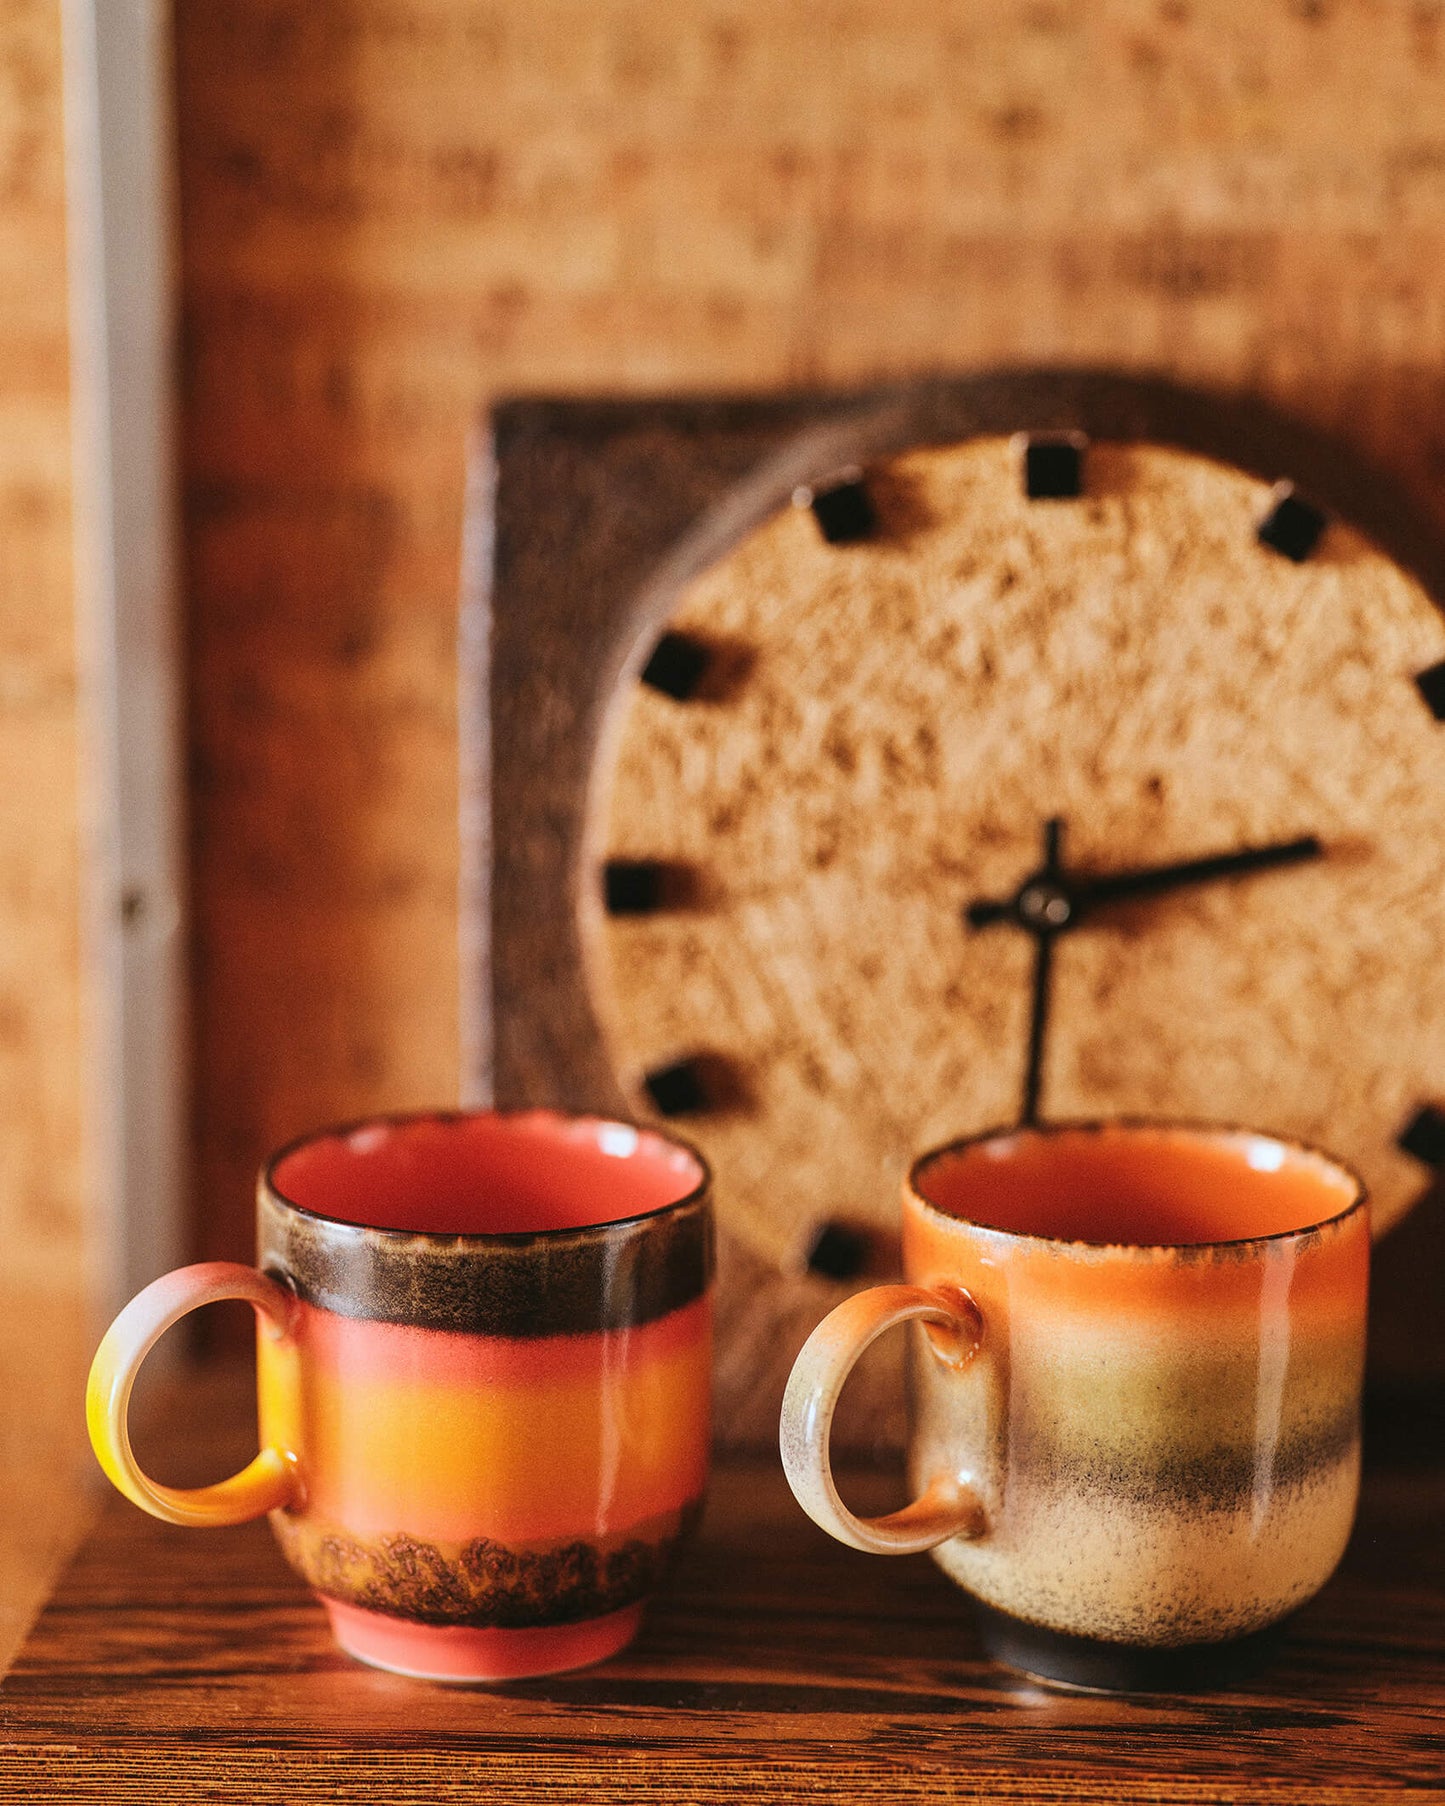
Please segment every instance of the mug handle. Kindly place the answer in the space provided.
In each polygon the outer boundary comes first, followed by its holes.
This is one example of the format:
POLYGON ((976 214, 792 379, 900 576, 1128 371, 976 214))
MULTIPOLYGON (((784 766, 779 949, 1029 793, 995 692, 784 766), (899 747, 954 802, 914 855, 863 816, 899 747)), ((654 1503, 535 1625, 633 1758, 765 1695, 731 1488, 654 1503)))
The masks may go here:
POLYGON ((279 1341, 288 1337, 294 1297, 284 1286, 253 1268, 229 1262, 205 1262, 178 1269, 153 1282, 120 1311, 100 1344, 89 1372, 86 1403, 88 1430, 93 1449, 108 1478, 129 1500, 164 1521, 189 1526, 220 1526, 240 1523, 301 1500, 301 1483, 295 1454, 275 1447, 263 1448, 244 1470, 220 1482, 195 1489, 172 1488, 147 1477, 133 1454, 128 1427, 128 1404, 141 1363, 166 1330, 191 1311, 211 1302, 234 1299, 250 1302, 256 1308, 259 1332, 279 1341))
POLYGON ((845 1381, 866 1349, 887 1331, 915 1319, 926 1324, 934 1354, 948 1365, 962 1369, 974 1358, 983 1336, 983 1319, 972 1297, 961 1287, 895 1284, 872 1288, 844 1300, 816 1327, 799 1353, 786 1387, 780 1422, 780 1449, 786 1477, 801 1507, 822 1529, 849 1546, 877 1554, 922 1553, 955 1536, 978 1537, 986 1527, 979 1498, 963 1475, 934 1475, 920 1496, 900 1510, 878 1518, 859 1518, 841 1502, 830 1467, 829 1441, 832 1418, 845 1381))

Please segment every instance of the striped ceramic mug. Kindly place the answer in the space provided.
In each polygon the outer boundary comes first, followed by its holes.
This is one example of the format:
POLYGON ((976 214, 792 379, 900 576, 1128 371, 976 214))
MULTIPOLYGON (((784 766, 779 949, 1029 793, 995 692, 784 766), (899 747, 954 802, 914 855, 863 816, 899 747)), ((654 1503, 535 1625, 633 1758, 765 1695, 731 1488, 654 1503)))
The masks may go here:
POLYGON ((186 1525, 233 1524, 268 1512, 286 1558, 322 1598, 339 1644, 362 1661, 425 1678, 476 1682, 547 1673, 602 1660, 628 1642, 680 1539, 700 1510, 709 1450, 712 1229, 709 1174, 699 1155, 671 1138, 623 1123, 534 1111, 389 1117, 314 1135, 282 1151, 262 1173, 258 1203, 259 1268, 208 1262, 160 1278, 121 1312, 95 1355, 87 1401, 91 1439, 104 1469, 123 1494, 158 1517, 186 1525), (246 1470, 217 1485, 184 1491, 154 1483, 136 1463, 127 1429, 127 1402, 140 1361, 169 1326, 199 1305, 230 1297, 256 1306, 261 1451, 246 1470))
POLYGON ((1343 1554, 1356 1506, 1370 1233, 1364 1191, 1355 1176, 1325 1155, 1263 1133, 1187 1124, 1113 1122, 995 1132, 923 1155, 903 1186, 904 1284, 877 1287, 846 1300, 818 1327, 797 1358, 780 1423, 783 1461, 797 1499, 823 1528, 852 1547, 886 1554, 926 1550, 975 1599, 987 1648, 1004 1663, 1050 1680, 1103 1689, 1162 1690, 1225 1678, 1269 1646, 1268 1632, 1323 1585, 1343 1554), (843 1381, 864 1349, 888 1328, 913 1320, 911 1468, 915 1502, 886 1518, 859 1519, 841 1502, 829 1468, 828 1428, 843 1381))

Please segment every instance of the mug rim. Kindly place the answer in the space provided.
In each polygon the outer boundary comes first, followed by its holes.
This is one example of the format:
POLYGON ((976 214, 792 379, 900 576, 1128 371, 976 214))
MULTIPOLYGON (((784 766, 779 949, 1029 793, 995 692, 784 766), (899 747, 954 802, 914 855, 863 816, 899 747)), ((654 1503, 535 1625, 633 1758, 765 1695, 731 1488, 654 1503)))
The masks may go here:
POLYGON ((378 1112, 307 1131, 284 1144, 263 1162, 258 1181, 262 1194, 271 1205, 327 1228, 404 1241, 420 1240, 439 1244, 518 1245, 544 1240, 559 1242, 639 1226, 706 1203, 714 1180, 707 1160, 693 1144, 669 1131, 622 1116, 544 1106, 495 1107, 480 1106, 378 1112), (280 1189, 275 1177, 277 1167, 288 1157, 320 1141, 340 1139, 373 1127, 397 1128, 432 1122, 455 1123, 486 1119, 509 1121, 524 1117, 546 1117, 564 1123, 587 1123, 630 1130, 640 1136, 650 1136, 687 1155, 695 1163, 699 1180, 683 1197, 655 1208, 590 1223, 530 1230, 488 1231, 411 1229, 364 1223, 326 1213, 296 1202, 280 1189))
POLYGON ((1106 1251, 1184 1253, 1195 1251, 1240 1251, 1303 1238, 1342 1224, 1369 1205, 1369 1190, 1358 1172, 1341 1159, 1297 1137, 1223 1121, 1178 1117, 1123 1116, 1103 1118, 1066 1118, 1031 1124, 999 1125, 938 1144, 914 1158, 904 1180, 905 1199, 921 1207, 933 1221, 1010 1240, 1055 1248, 1106 1251), (1058 1133, 1095 1133, 1114 1129, 1172 1131, 1209 1137, 1222 1141, 1244 1138, 1269 1142, 1327 1165, 1354 1185, 1355 1197, 1342 1209, 1305 1225, 1264 1235, 1182 1242, 1098 1241, 1007 1229, 946 1211, 923 1192, 918 1182, 926 1167, 951 1155, 965 1154, 988 1142, 1026 1135, 1045 1138, 1058 1133))

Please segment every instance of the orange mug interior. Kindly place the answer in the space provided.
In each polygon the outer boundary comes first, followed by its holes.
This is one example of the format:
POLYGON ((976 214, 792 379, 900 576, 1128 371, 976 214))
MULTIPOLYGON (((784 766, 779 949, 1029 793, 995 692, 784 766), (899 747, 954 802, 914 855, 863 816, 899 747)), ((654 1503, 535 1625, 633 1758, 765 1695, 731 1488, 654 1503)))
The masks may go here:
POLYGON ((1017 1235, 1102 1245, 1175 1246, 1250 1240, 1298 1232, 1341 1215, 1359 1202, 1364 1190, 1345 1170, 1308 1148, 1249 1131, 1121 1123, 1018 1130, 957 1144, 923 1160, 913 1173, 913 1187, 926 1202, 950 1217, 1017 1235))

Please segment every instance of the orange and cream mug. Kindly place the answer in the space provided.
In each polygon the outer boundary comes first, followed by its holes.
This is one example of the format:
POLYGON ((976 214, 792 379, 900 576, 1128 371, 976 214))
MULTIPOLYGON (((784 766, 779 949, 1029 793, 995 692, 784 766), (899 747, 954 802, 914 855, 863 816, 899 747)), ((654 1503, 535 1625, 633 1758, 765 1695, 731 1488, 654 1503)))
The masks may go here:
POLYGON ((903 1186, 904 1284, 880 1286, 846 1299, 812 1334, 794 1365, 780 1420, 783 1463, 797 1499, 821 1527, 852 1547, 883 1554, 925 1551, 975 1599, 986 1649, 1004 1664, 1056 1682, 1107 1690, 1161 1691, 1224 1680, 1257 1659, 1273 1627, 1324 1585, 1344 1551, 1355 1511, 1360 1467, 1360 1412, 1370 1235, 1362 1184, 1327 1156, 1266 1134, 1196 1125, 1118 1122, 995 1132, 923 1155, 903 1186), (841 1501, 829 1466, 829 1424, 845 1378, 866 1347, 889 1328, 912 1321, 910 1473, 915 1501, 889 1517, 859 1518, 841 1501))
POLYGON ((267 1512, 286 1558, 322 1599, 339 1645, 364 1662, 421 1678, 479 1682, 554 1672, 602 1660, 626 1645, 702 1502, 710 1441, 710 1298, 713 1251, 709 1172, 697 1153, 666 1136, 619 1122, 536 1111, 392 1117, 313 1135, 283 1150, 263 1171, 258 1192, 258 1269, 213 1261, 160 1278, 123 1309, 99 1347, 86 1400, 91 1440, 106 1474, 129 1499, 157 1516, 182 1525, 231 1525, 267 1512), (260 1454, 237 1476, 190 1491, 158 1485, 138 1467, 126 1428, 129 1394, 142 1359, 168 1327, 197 1306, 232 1297, 256 1307, 260 1454))

